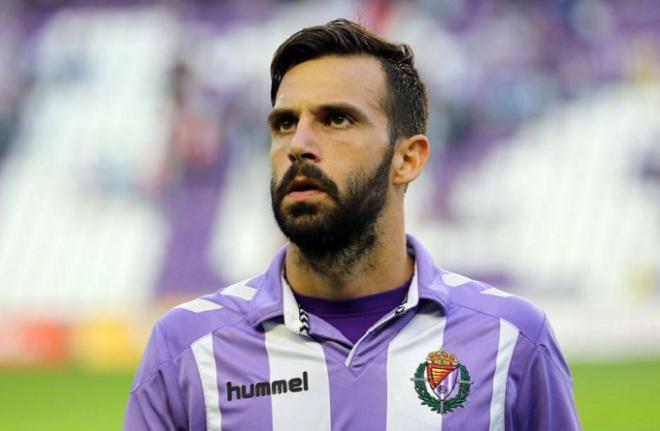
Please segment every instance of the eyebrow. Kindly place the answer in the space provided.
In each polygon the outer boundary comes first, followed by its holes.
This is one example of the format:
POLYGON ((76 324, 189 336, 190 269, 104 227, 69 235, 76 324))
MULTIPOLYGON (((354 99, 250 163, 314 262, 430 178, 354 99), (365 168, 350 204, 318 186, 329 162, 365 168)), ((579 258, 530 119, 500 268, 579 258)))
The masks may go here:
MULTIPOLYGON (((340 103, 329 103, 320 105, 312 109, 312 113, 316 116, 322 116, 330 114, 345 114, 353 118, 355 121, 360 122, 370 123, 368 117, 363 110, 351 104, 338 102, 340 103)), ((287 119, 296 118, 300 115, 296 110, 288 108, 274 108, 268 116, 267 119, 268 124, 272 127, 276 126, 280 120, 287 119)))
POLYGON ((333 103, 329 104, 324 104, 315 109, 314 112, 316 115, 339 114, 345 114, 351 117, 358 122, 364 122, 369 123, 368 117, 366 113, 361 109, 351 104, 347 103, 333 103))
POLYGON ((297 118, 297 114, 293 109, 281 108, 276 108, 269 114, 267 118, 267 122, 272 129, 276 129, 277 124, 281 121, 285 119, 297 118))

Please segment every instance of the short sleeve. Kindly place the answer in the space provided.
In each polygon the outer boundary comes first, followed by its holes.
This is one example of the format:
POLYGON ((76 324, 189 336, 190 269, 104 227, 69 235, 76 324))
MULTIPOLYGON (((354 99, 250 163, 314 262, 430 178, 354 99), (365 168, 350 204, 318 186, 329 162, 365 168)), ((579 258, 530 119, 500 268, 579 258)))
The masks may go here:
POLYGON ((166 340, 158 326, 155 326, 137 371, 129 398, 124 421, 124 430, 128 431, 151 430, 173 430, 186 429, 185 411, 182 406, 174 367, 167 348, 166 340))
POLYGON ((538 341, 531 353, 526 371, 518 391, 513 420, 514 430, 524 430, 549 431, 553 430, 572 431, 581 429, 574 401, 572 380, 568 366, 559 349, 558 345, 547 320, 538 341))

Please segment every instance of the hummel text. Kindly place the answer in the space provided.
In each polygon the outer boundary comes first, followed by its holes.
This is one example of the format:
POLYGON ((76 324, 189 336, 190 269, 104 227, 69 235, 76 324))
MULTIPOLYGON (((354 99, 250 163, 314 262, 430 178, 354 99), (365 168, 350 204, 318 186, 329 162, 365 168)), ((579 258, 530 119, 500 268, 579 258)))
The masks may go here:
POLYGON ((234 385, 229 380, 226 385, 227 401, 232 401, 232 399, 237 399, 258 397, 275 395, 290 392, 308 391, 309 387, 308 382, 308 372, 303 370, 302 377, 291 378, 288 381, 284 379, 279 380, 275 380, 271 382, 267 381, 240 385, 234 385))

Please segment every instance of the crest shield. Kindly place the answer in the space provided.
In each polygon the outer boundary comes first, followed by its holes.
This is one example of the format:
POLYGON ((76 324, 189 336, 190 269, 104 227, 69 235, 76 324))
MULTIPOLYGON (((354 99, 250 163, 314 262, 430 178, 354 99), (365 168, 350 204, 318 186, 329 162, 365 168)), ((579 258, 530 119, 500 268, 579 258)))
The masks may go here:
POLYGON ((444 379, 454 371, 456 370, 457 366, 449 364, 450 365, 442 365, 430 363, 427 366, 426 370, 428 381, 432 389, 436 389, 437 386, 441 384, 444 379))
POLYGON ((470 375, 465 365, 460 363, 456 355, 439 348, 439 350, 428 353, 426 361, 419 364, 413 378, 415 390, 423 405, 429 406, 431 410, 443 415, 462 407, 467 400, 471 386, 470 375))

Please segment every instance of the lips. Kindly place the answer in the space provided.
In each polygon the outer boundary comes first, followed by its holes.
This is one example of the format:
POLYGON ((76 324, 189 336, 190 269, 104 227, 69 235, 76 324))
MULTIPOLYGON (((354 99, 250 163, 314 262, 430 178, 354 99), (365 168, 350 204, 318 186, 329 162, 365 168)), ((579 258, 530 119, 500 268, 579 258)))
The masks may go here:
POLYGON ((314 180, 309 178, 295 178, 291 183, 287 190, 287 195, 291 195, 312 194, 316 192, 324 192, 324 190, 320 184, 314 180))
POLYGON ((285 198, 291 201, 299 201, 327 196, 339 203, 339 193, 336 184, 318 167, 310 163, 298 164, 297 163, 290 166, 280 181, 277 187, 271 182, 271 190, 273 202, 279 206, 285 198))

